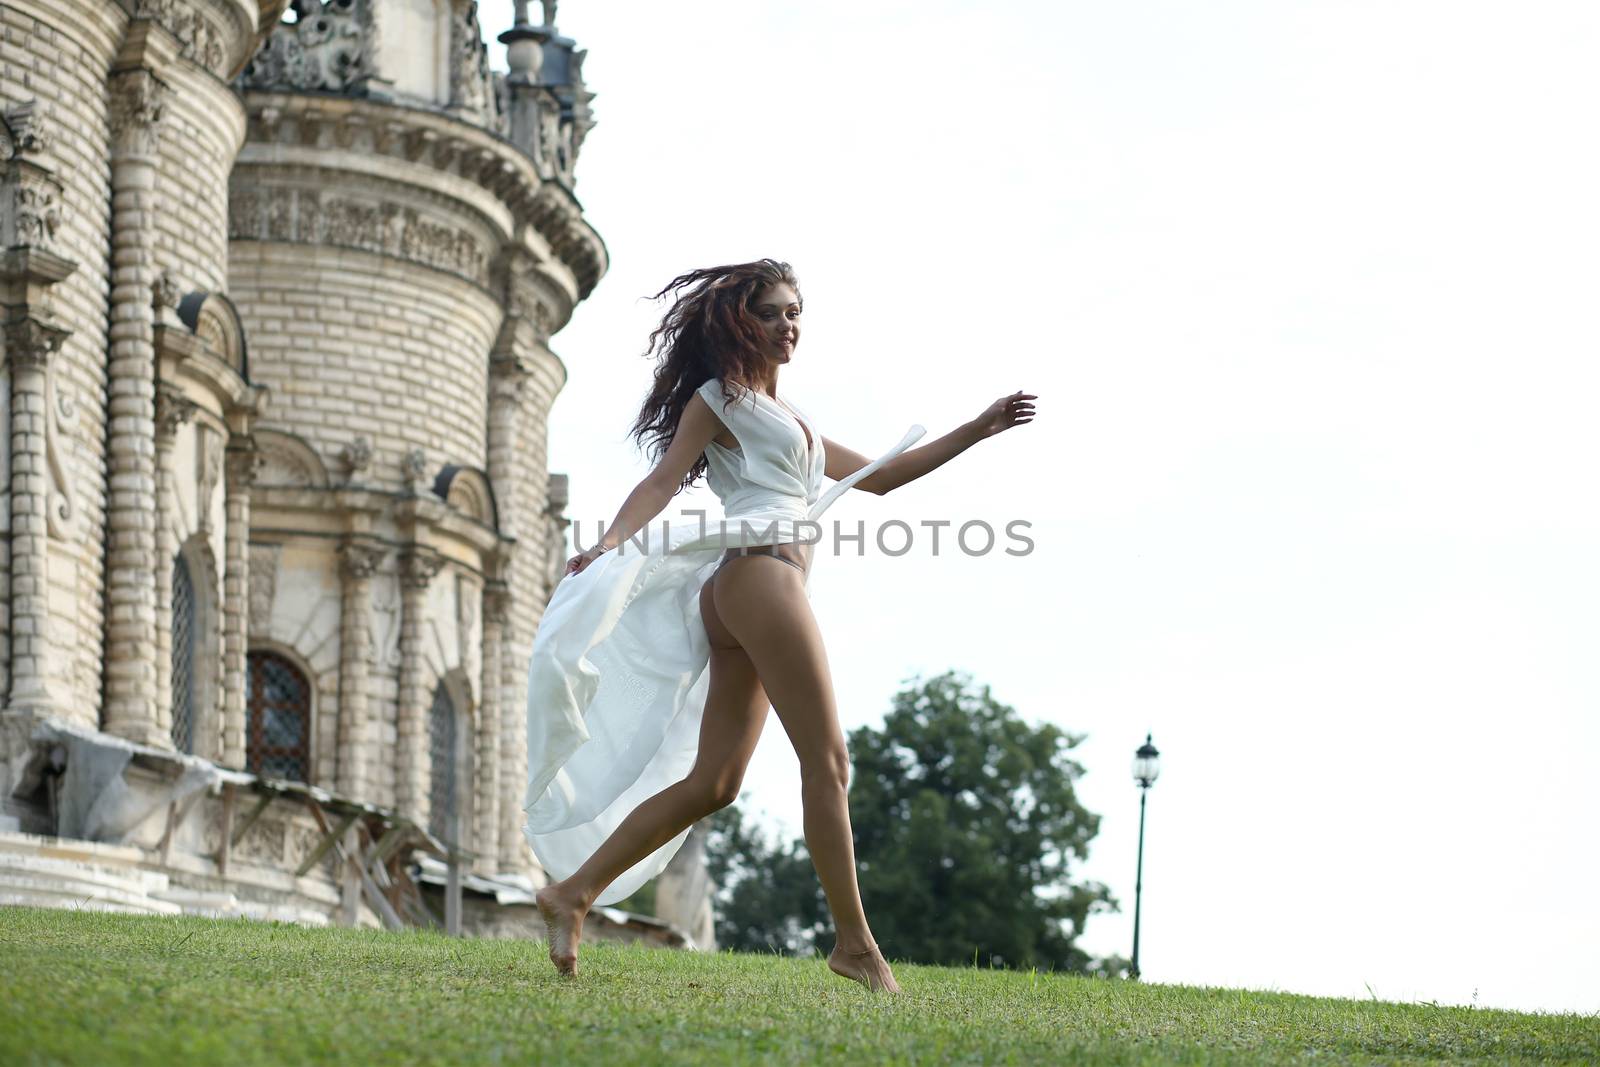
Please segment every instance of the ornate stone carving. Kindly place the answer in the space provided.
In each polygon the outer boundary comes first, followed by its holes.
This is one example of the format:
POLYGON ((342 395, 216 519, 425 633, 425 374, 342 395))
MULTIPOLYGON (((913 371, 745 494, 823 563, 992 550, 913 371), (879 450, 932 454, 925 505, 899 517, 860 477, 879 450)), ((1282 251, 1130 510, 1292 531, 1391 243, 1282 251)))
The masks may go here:
POLYGON ((224 442, 222 436, 210 427, 202 426, 198 428, 199 438, 197 442, 196 461, 198 528, 201 533, 209 534, 212 528, 211 513, 211 502, 222 475, 224 458, 224 442))
POLYGON ((347 472, 346 483, 352 482, 356 474, 366 469, 371 463, 373 456, 372 442, 365 436, 358 436, 343 447, 339 454, 340 463, 347 472))
POLYGON ((53 140, 54 128, 44 107, 36 100, 30 100, 3 111, 3 124, 0 128, 0 158, 39 156, 48 154, 53 140))
POLYGON ((114 156, 153 157, 158 152, 160 131, 166 102, 170 93, 169 88, 148 69, 135 68, 113 74, 109 80, 110 96, 110 112, 114 156))
POLYGON ((172 389, 161 388, 157 390, 155 401, 155 417, 158 433, 169 438, 176 434, 179 426, 190 421, 198 410, 198 404, 172 389))
POLYGON ((249 570, 249 630, 252 634, 263 635, 270 634, 281 545, 252 545, 250 549, 249 570))
POLYGON ((163 271, 157 278, 152 287, 152 300, 153 306, 159 309, 167 308, 176 309, 183 295, 181 287, 175 275, 170 271, 163 271))
POLYGON ((49 366, 51 356, 58 351, 70 332, 54 326, 26 312, 25 308, 8 309, 4 326, 7 360, 11 365, 44 369, 49 366))
POLYGON ((297 22, 280 24, 273 30, 266 43, 246 67, 239 80, 241 88, 344 91, 360 87, 362 82, 375 74, 376 28, 372 15, 371 0, 293 0, 297 22))
POLYGON ((293 487, 326 488, 329 484, 328 474, 321 459, 312 447, 296 435, 270 430, 256 430, 253 436, 260 458, 257 467, 257 481, 263 485, 293 487))
POLYGON ((65 541, 75 540, 80 531, 81 509, 76 507, 73 476, 76 472, 76 464, 69 455, 75 441, 80 409, 70 390, 62 385, 60 369, 53 365, 46 376, 46 459, 51 481, 51 490, 46 514, 48 530, 53 537, 65 541))
POLYGON ((10 186, 8 221, 7 247, 25 246, 49 251, 54 247, 54 239, 61 222, 59 203, 60 189, 59 184, 42 176, 25 176, 19 173, 15 181, 6 183, 10 186))
POLYGON ((403 553, 400 558, 403 583, 408 587, 426 589, 446 563, 445 557, 433 551, 422 549, 410 549, 403 553))
POLYGON ((341 574, 348 579, 361 580, 371 578, 389 552, 383 545, 361 541, 345 541, 339 548, 341 574))
POLYGON ((283 188, 235 194, 230 204, 230 238, 337 245, 396 257, 446 271, 480 284, 487 282, 489 255, 480 239, 457 227, 424 216, 414 209, 393 204, 335 197, 310 190, 283 188))
POLYGON ((402 477, 409 494, 416 495, 426 492, 427 461, 425 452, 419 448, 407 452, 401 462, 402 477))
POLYGON ((471 111, 485 125, 498 130, 501 124, 498 102, 493 89, 487 51, 478 17, 478 3, 474 0, 457 11, 452 21, 451 78, 451 106, 471 111))
POLYGON ((0 248, 24 248, 52 253, 56 251, 55 238, 62 225, 62 185, 52 172, 46 157, 50 137, 44 111, 36 100, 5 110, 0 127, 0 248))
POLYGON ((226 449, 225 464, 226 483, 230 490, 248 490, 257 482, 266 458, 251 437, 235 436, 226 449))
POLYGON ((482 643, 478 628, 478 617, 480 605, 480 596, 477 590, 465 576, 461 576, 457 583, 457 647, 458 660, 465 669, 469 682, 476 693, 477 686, 475 682, 479 675, 478 653, 482 643))
POLYGON ((212 72, 220 72, 227 58, 227 52, 222 36, 214 25, 196 10, 192 0, 137 0, 134 17, 153 19, 173 34, 180 44, 180 54, 212 72))

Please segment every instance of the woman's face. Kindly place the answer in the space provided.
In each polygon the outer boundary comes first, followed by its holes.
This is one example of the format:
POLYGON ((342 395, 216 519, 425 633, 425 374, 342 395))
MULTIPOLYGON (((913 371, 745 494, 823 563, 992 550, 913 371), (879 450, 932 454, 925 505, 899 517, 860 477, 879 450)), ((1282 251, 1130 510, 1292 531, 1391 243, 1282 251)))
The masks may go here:
POLYGON ((768 342, 768 356, 776 362, 785 363, 789 361, 799 340, 801 311, 799 297, 794 288, 783 282, 764 287, 756 296, 754 314, 768 342))

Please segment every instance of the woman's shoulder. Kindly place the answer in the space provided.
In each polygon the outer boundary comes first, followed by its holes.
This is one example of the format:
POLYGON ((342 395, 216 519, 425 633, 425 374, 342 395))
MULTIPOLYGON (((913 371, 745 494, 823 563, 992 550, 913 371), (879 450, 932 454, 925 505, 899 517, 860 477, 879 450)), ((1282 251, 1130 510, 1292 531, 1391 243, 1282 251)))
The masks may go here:
POLYGON ((737 386, 725 384, 723 377, 714 377, 701 384, 697 391, 708 404, 717 412, 722 412, 724 409, 740 402, 748 391, 737 386))

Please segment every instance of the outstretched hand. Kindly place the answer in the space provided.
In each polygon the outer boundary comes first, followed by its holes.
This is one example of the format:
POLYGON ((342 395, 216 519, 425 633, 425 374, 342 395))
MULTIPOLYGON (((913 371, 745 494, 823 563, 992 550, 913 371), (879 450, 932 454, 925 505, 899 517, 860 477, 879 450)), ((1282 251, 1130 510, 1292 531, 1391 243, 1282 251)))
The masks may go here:
POLYGON ((990 437, 1014 426, 1031 422, 1035 409, 1031 402, 1038 397, 1034 394, 1028 394, 1019 391, 997 400, 971 423, 982 438, 990 437))

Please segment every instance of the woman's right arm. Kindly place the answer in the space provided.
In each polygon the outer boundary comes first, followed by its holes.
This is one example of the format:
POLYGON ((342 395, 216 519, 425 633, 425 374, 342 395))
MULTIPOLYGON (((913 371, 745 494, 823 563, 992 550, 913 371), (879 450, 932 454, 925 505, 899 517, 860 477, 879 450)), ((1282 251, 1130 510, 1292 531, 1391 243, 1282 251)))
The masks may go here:
POLYGON ((615 548, 641 529, 663 510, 680 488, 684 478, 710 442, 723 427, 722 422, 703 398, 697 393, 690 397, 668 448, 652 471, 630 492, 613 522, 595 545, 568 560, 566 570, 568 574, 579 573, 603 552, 615 548))

